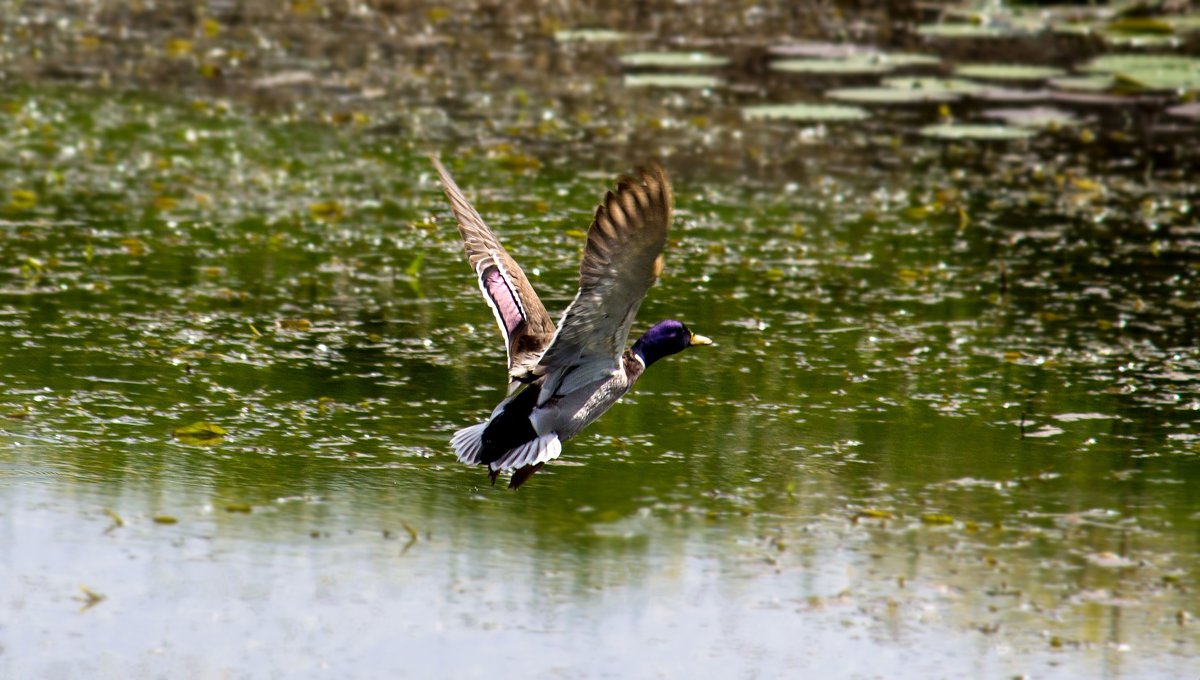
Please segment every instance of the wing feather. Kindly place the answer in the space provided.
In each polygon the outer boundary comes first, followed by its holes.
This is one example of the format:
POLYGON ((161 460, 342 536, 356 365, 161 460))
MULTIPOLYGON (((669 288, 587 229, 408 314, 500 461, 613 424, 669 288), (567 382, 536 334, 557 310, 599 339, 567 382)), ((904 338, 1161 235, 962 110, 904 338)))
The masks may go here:
POLYGON ((506 343, 511 390, 518 385, 516 378, 528 373, 556 333, 554 323, 521 268, 506 250, 459 188, 438 158, 431 157, 445 194, 451 205, 469 262, 479 280, 479 287, 494 314, 502 336, 506 343))
POLYGON ((669 180, 663 168, 656 164, 647 170, 639 170, 637 178, 622 177, 615 192, 608 192, 596 211, 589 231, 580 268, 580 283, 577 295, 562 317, 557 331, 538 363, 534 373, 548 375, 542 394, 542 401, 606 376, 618 369, 630 329, 642 301, 661 270, 661 257, 673 213, 673 199, 669 180))

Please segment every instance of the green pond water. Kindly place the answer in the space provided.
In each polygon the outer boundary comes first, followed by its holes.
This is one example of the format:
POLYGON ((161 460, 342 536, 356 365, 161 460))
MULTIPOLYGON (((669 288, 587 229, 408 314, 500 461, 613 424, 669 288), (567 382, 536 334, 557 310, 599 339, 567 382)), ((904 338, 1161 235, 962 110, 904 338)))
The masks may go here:
POLYGON ((103 87, 19 86, 0 95, 0 660, 0 677, 614 677, 1193 677, 1200 648, 1196 581, 1200 568, 1200 258, 1194 130, 1177 121, 1153 134, 1097 103, 1085 131, 1063 128, 1026 139, 958 143, 921 137, 945 112, 875 112, 865 124, 740 120, 745 94, 685 89, 643 95, 649 103, 621 103, 619 77, 575 103, 630 122, 628 130, 484 83, 503 105, 464 94, 448 118, 438 98, 455 89, 455 75, 405 110, 337 118, 268 114, 214 96, 148 95, 103 87), (635 335, 660 318, 678 318, 717 342, 656 363, 631 393, 518 492, 490 486, 484 469, 458 465, 447 444, 453 430, 483 419, 504 393, 503 351, 425 154, 439 153, 556 314, 572 299, 589 214, 604 190, 639 160, 658 156, 674 177, 677 209, 664 275, 643 304, 635 335), (225 434, 206 438, 172 434, 191 423, 213 423, 225 434))

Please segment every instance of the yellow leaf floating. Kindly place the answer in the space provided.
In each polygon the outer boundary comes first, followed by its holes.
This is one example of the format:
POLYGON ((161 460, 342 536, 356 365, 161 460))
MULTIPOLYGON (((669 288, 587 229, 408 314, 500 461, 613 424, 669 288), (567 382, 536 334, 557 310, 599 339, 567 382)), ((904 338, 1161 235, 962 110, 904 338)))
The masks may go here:
POLYGON ((37 206, 37 194, 33 191, 21 189, 11 191, 9 207, 14 210, 31 210, 37 206))
POLYGON ((890 511, 872 508, 866 508, 859 512, 856 517, 861 518, 887 520, 894 519, 895 517, 894 513, 890 511))
POLYGON ((281 319, 277 322, 280 329, 290 331, 307 332, 311 327, 311 322, 306 319, 281 319))
POLYGON ((153 522, 157 524, 170 525, 177 524, 179 520, 175 517, 170 515, 157 515, 152 518, 153 522))
POLYGON ((344 216, 344 211, 342 206, 337 200, 330 200, 310 204, 309 207, 310 214, 314 219, 328 221, 335 221, 344 216))
POLYGON ((191 41, 179 38, 168 40, 165 48, 168 55, 173 58, 179 58, 187 56, 191 54, 193 50, 193 45, 191 41))
POLYGON ((933 525, 945 525, 952 524, 954 521, 953 517, 949 515, 937 513, 926 513, 921 516, 922 523, 933 525))
POLYGON ((130 256, 137 257, 144 255, 146 251, 145 243, 135 238, 127 238, 120 242, 130 256))
POLYGON ((93 591, 85 585, 80 585, 81 595, 78 599, 83 602, 83 606, 80 611, 85 611, 108 598, 106 595, 93 591))
POLYGON ((230 503, 225 506, 225 510, 230 513, 235 513, 248 514, 252 512, 252 506, 247 503, 230 503))
POLYGON ((227 434, 226 430, 220 426, 206 421, 201 421, 177 428, 172 433, 174 437, 185 443, 200 445, 209 445, 217 443, 227 434))

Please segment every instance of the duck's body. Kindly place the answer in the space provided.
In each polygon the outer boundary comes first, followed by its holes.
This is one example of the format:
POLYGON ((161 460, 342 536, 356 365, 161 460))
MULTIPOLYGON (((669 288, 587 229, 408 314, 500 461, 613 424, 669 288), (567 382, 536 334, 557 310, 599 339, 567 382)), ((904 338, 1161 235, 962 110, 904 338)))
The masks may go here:
POLYGON ((498 405, 486 422, 457 431, 451 441, 461 462, 488 466, 493 482, 502 471, 513 470, 510 487, 518 487, 546 462, 559 456, 562 443, 579 433, 625 395, 652 362, 694 344, 711 344, 707 338, 693 334, 679 321, 662 321, 651 328, 629 350, 623 347, 642 300, 662 269, 661 255, 672 214, 670 183, 661 167, 641 172, 638 179, 622 178, 615 194, 610 191, 596 211, 581 264, 579 291, 556 328, 522 271, 462 194, 443 166, 433 159, 458 222, 468 259, 479 277, 479 286, 495 315, 508 350, 510 395, 498 405))

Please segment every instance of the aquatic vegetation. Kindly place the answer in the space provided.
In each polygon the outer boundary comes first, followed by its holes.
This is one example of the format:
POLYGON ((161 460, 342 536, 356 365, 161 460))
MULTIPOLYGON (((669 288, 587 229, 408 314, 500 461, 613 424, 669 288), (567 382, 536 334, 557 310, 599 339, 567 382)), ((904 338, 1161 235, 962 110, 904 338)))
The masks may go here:
POLYGON ((623 81, 626 86, 633 87, 646 87, 696 89, 710 89, 718 87, 722 82, 717 77, 694 74, 640 73, 625 75, 623 81))
POLYGON ((639 52, 622 55, 619 61, 624 65, 630 67, 649 67, 675 69, 688 68, 710 68, 724 66, 731 62, 727 57, 701 52, 639 52))
POLYGON ((744 107, 743 112, 747 119, 777 119, 816 122, 857 121, 865 118, 869 115, 867 111, 858 107, 837 105, 796 103, 798 104, 764 105, 756 105, 744 107))

